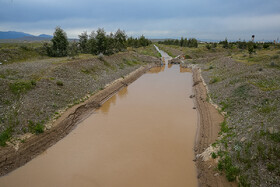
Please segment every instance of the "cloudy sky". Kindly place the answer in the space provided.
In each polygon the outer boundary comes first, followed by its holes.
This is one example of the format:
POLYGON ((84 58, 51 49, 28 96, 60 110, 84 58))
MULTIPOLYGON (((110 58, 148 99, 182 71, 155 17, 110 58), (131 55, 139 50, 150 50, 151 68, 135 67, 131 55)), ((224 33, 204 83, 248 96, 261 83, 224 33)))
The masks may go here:
POLYGON ((120 28, 126 31, 127 35, 138 36, 142 34, 150 38, 174 38, 183 36, 188 38, 193 37, 201 39, 208 39, 221 40, 226 37, 231 40, 248 39, 255 33, 257 40, 273 40, 280 36, 280 0, 153 0, 50 0, 0 0, 0 31, 7 31, 9 30, 20 31, 37 35, 43 33, 48 34, 52 34, 56 26, 61 26, 67 33, 69 38, 77 38, 78 34, 84 31, 90 32, 100 27, 109 32, 113 32, 120 28))

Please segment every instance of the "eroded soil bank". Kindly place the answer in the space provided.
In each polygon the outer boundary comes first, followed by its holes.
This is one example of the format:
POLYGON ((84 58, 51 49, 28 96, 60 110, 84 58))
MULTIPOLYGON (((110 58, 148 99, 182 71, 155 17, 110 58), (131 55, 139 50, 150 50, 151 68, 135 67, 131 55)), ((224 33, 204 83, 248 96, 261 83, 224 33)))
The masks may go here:
POLYGON ((91 115, 77 126, 78 127, 66 137, 27 164, 0 179, 0 186, 100 186, 162 186, 197 186, 196 169, 193 161, 194 157, 193 147, 196 129, 197 115, 193 107, 193 100, 188 96, 192 94, 192 74, 182 69, 177 65, 154 68, 130 85, 113 96, 91 115))

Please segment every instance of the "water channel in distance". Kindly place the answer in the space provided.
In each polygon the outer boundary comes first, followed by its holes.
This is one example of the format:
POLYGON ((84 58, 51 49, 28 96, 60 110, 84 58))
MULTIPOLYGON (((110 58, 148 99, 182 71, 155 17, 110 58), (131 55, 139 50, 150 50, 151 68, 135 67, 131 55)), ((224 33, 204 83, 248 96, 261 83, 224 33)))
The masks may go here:
MULTIPOLYGON (((70 134, 40 155, 22 167, 0 178, 0 187, 16 187, 20 186, 37 187, 85 186, 94 187, 184 187, 197 186, 196 169, 193 161, 194 157, 193 149, 197 122, 197 114, 193 107, 193 101, 189 97, 192 93, 192 73, 178 65, 165 65, 152 69, 130 85, 124 88, 106 102, 90 116, 78 125, 70 134)), ((165 52, 160 51, 166 62, 170 58, 165 52)))

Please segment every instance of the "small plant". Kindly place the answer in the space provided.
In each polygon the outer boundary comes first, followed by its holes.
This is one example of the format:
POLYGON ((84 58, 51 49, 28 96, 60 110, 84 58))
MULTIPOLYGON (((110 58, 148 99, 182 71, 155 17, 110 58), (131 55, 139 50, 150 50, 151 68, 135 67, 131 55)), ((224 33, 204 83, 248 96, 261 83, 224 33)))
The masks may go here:
POLYGON ((222 133, 226 133, 229 132, 229 126, 228 128, 227 124, 225 120, 221 123, 221 131, 222 133))
POLYGON ((6 146, 6 142, 11 138, 12 130, 11 128, 7 128, 7 129, 3 131, 0 135, 0 146, 6 146))
POLYGON ((185 59, 192 59, 192 57, 190 55, 186 54, 185 57, 185 59))
POLYGON ((35 124, 33 121, 29 120, 28 125, 29 131, 32 133, 39 134, 44 132, 44 127, 42 123, 44 122, 39 123, 39 122, 35 124))
POLYGON ((9 87, 12 93, 17 94, 24 93, 31 89, 36 85, 36 81, 32 80, 30 81, 19 81, 9 84, 9 87))
POLYGON ((212 152, 211 156, 214 160, 215 159, 217 158, 217 154, 214 152, 212 152))
POLYGON ((62 81, 58 81, 55 83, 59 86, 63 86, 64 85, 62 81))
POLYGON ((213 84, 219 81, 219 78, 218 77, 214 77, 210 80, 210 84, 213 84))
POLYGON ((213 69, 213 68, 212 64, 209 68, 209 70, 213 69))
POLYGON ((273 171, 277 168, 277 166, 271 163, 268 163, 267 166, 268 171, 272 172, 273 171))

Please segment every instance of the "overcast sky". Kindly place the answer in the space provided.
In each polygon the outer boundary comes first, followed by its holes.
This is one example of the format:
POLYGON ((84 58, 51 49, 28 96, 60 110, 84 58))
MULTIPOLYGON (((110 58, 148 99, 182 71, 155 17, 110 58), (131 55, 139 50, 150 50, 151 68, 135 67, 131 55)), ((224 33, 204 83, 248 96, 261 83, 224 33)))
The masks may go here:
POLYGON ((59 26, 65 30, 70 38, 77 38, 78 34, 84 31, 90 32, 99 28, 103 28, 108 32, 113 32, 120 28, 126 31, 127 35, 138 36, 142 34, 150 38, 171 38, 180 37, 221 40, 226 37, 231 40, 248 39, 255 33, 257 40, 273 40, 280 36, 280 0, 159 0, 155 1, 149 0, 48 0, 0 0, 0 31, 7 31, 9 30, 20 31, 37 35, 43 33, 48 34, 52 34, 56 26, 59 26))

